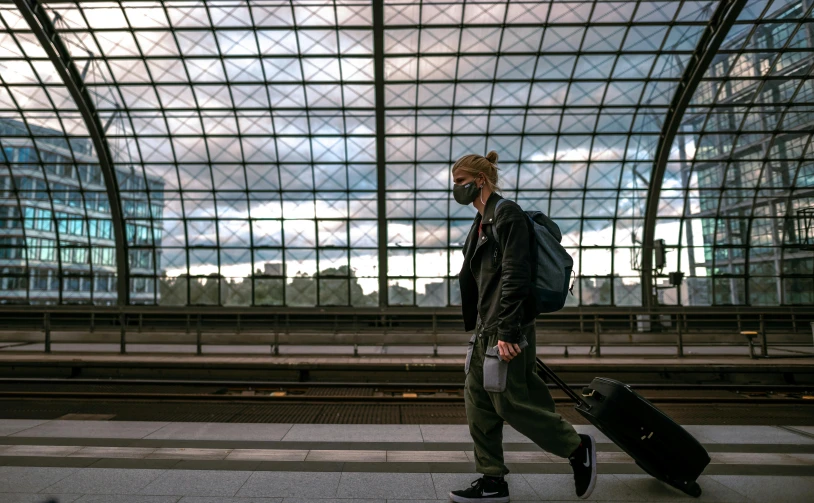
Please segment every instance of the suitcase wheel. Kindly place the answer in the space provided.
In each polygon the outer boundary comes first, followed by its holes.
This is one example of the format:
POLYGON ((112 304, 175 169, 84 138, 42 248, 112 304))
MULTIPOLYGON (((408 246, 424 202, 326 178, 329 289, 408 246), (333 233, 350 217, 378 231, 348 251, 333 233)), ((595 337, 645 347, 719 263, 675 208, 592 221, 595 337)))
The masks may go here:
POLYGON ((667 483, 680 490, 686 494, 695 498, 701 497, 702 490, 699 484, 695 481, 690 482, 668 481, 667 483))
POLYGON ((685 485, 684 492, 689 495, 696 498, 700 497, 702 493, 702 490, 699 484, 695 481, 685 485))
POLYGON ((652 472, 636 460, 637 465, 650 475, 659 480, 681 491, 690 496, 697 498, 702 494, 702 490, 697 481, 681 481, 667 477, 660 476, 652 472))

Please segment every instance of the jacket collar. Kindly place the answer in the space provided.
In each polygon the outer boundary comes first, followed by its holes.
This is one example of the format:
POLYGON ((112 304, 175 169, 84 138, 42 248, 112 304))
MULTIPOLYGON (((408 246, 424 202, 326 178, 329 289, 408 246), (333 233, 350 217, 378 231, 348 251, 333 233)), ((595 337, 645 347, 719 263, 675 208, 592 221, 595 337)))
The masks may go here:
POLYGON ((495 207, 498 201, 502 199, 497 193, 493 192, 486 201, 486 206, 483 210, 483 218, 478 211, 475 215, 475 220, 472 224, 471 238, 475 245, 470 247, 464 252, 464 256, 469 258, 473 257, 480 249, 482 245, 488 242, 490 238, 488 233, 485 230, 483 236, 478 236, 478 224, 483 222, 483 225, 491 225, 495 223, 495 207))
POLYGON ((481 222, 485 225, 489 225, 494 224, 494 216, 496 204, 502 197, 496 193, 492 193, 486 203, 483 217, 480 212, 476 212, 471 231, 467 241, 468 245, 465 245, 465 249, 464 253, 466 258, 470 259, 483 243, 489 240, 488 236, 484 239, 479 239, 478 230, 478 226, 481 222))
POLYGON ((486 203, 483 215, 482 222, 485 225, 494 224, 494 220, 495 208, 498 201, 503 198, 495 192, 493 192, 488 199, 486 203))

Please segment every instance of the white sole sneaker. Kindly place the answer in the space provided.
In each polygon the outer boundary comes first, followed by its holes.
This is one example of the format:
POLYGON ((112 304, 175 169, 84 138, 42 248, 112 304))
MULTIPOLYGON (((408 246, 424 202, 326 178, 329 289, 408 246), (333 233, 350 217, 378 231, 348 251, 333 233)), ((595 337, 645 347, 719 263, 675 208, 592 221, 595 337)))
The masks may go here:
POLYGON ((509 503, 510 501, 509 496, 501 497, 491 497, 471 498, 467 498, 450 493, 449 496, 451 502, 458 503, 509 503))
POLYGON ((596 452, 596 443, 594 439, 591 435, 586 435, 590 440, 592 446, 591 453, 591 476, 589 484, 584 494, 579 498, 583 499, 587 499, 592 493, 594 489, 596 482, 597 473, 596 452))

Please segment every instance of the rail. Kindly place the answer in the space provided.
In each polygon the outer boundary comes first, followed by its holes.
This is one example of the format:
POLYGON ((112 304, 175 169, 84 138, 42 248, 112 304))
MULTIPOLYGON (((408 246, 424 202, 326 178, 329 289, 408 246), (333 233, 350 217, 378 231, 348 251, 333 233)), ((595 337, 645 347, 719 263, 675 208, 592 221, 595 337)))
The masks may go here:
MULTIPOLYGON (((314 346, 349 345, 356 356, 362 346, 431 346, 433 355, 438 355, 439 347, 464 345, 467 339, 458 308, 391 308, 231 308, 196 306, 180 308, 144 306, 109 307, 76 305, 72 306, 0 306, 0 350, 25 350, 40 346, 45 353, 51 352, 54 343, 117 345, 119 353, 127 353, 129 344, 191 345, 199 355, 206 346, 265 346, 273 356, 279 354, 281 345, 314 346)), ((674 346, 677 357, 685 356, 685 345, 748 346, 751 357, 805 356, 781 346, 811 346, 810 324, 814 321, 814 309, 792 307, 762 308, 745 307, 717 308, 668 307, 656 309, 600 308, 568 308, 556 313, 540 316, 536 321, 538 345, 568 346, 590 346, 592 355, 601 356, 603 347, 652 345, 674 346), (770 348, 777 348, 773 355, 768 354, 770 348)))

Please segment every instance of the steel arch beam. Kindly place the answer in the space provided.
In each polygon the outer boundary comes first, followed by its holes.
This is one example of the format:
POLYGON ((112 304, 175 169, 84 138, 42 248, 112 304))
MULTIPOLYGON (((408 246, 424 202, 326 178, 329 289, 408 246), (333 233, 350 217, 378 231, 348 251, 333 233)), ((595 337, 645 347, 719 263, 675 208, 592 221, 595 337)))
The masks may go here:
POLYGON ((71 56, 42 5, 36 0, 13 0, 16 6, 43 48, 75 102, 86 126, 94 146, 103 176, 110 205, 111 217, 116 247, 117 271, 117 305, 129 305, 129 277, 127 259, 127 247, 120 196, 113 166, 113 158, 107 141, 104 135, 104 128, 91 97, 71 56))
POLYGON ((379 290, 379 307, 387 307, 389 303, 388 296, 388 264, 386 202, 386 183, 385 112, 384 31, 385 27, 384 12, 384 0, 374 0, 372 5, 373 23, 374 69, 376 144, 377 184, 378 258, 379 290))
POLYGON ((748 0, 722 0, 711 17, 708 25, 701 37, 682 77, 665 118, 656 151, 654 166, 651 174, 645 213, 641 263, 642 277, 642 295, 643 307, 654 308, 653 289, 653 256, 656 221, 661 188, 671 149, 690 101, 713 59, 746 4, 748 0))

